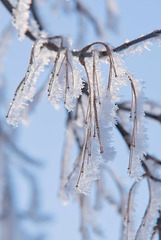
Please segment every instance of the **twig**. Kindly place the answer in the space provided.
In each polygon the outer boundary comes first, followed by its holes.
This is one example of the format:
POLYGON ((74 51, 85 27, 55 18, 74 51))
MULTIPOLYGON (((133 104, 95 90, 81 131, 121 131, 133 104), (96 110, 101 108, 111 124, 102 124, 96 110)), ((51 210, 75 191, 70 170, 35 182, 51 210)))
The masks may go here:
MULTIPOLYGON (((161 114, 158 115, 156 114, 151 113, 145 110, 144 112, 146 117, 148 117, 158 121, 161 122, 161 114)), ((121 104, 117 104, 117 105, 119 108, 121 110, 130 112, 131 108, 130 110, 130 107, 127 106, 126 107, 124 103, 119 103, 121 104)))
POLYGON ((76 8, 79 13, 83 15, 91 21, 95 28, 96 33, 99 35, 101 35, 101 31, 99 26, 96 20, 92 15, 88 9, 86 9, 80 1, 81 0, 76 0, 76 8))
POLYGON ((36 10, 36 5, 35 7, 36 3, 35 5, 35 0, 32 0, 31 5, 31 11, 33 15, 33 16, 38 24, 39 26, 39 30, 43 30, 43 26, 39 17, 36 10))
POLYGON ((16 154, 17 154, 29 163, 34 164, 38 166, 42 166, 43 165, 42 161, 37 160, 33 158, 24 152, 16 146, 16 145, 10 138, 7 134, 2 131, 2 129, 0 129, 0 134, 4 141, 7 142, 7 143, 12 150, 13 148, 13 152, 14 150, 16 154))

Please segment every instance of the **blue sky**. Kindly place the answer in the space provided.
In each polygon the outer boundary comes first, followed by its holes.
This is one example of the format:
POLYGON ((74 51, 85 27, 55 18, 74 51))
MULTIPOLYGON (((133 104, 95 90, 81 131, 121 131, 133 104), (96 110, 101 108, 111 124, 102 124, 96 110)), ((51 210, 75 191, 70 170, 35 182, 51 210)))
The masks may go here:
MULTIPOLYGON (((30 124, 27 126, 20 125, 16 132, 16 144, 26 152, 38 159, 42 159, 45 164, 45 168, 34 169, 29 166, 27 167, 37 178, 38 183, 40 183, 39 192, 41 199, 39 202, 38 210, 42 214, 54 215, 54 218, 49 225, 43 226, 41 230, 39 225, 34 225, 33 229, 29 231, 33 235, 45 229, 48 234, 47 240, 60 239, 80 240, 79 227, 79 210, 76 202, 72 202, 67 206, 64 207, 58 198, 58 193, 60 170, 63 144, 65 132, 65 124, 66 114, 62 105, 59 111, 55 110, 51 104, 47 102, 47 94, 44 93, 42 98, 35 108, 34 112, 30 115, 30 124)), ((161 13, 160 15, 161 4, 160 0, 151 1, 149 0, 118 0, 119 12, 119 33, 114 33, 106 28, 107 32, 104 35, 104 41, 110 43, 111 46, 119 46, 127 40, 131 40, 154 30, 161 28, 161 13)), ((161 90, 161 48, 155 43, 151 48, 150 52, 145 49, 141 55, 137 54, 131 56, 125 57, 125 64, 132 73, 134 73, 136 78, 143 79, 147 98, 160 103, 161 99, 160 88, 161 90)), ((5 75, 7 80, 5 92, 6 94, 6 112, 15 90, 18 84, 24 76, 28 63, 32 43, 27 39, 19 42, 15 33, 14 39, 5 63, 5 75)), ((44 24, 51 33, 56 35, 61 34, 70 36, 75 42, 78 25, 76 16, 73 14, 65 14, 61 10, 55 14, 55 18, 52 17, 52 12, 46 16, 47 10, 51 10, 47 6, 45 11, 42 6, 39 13, 43 20, 44 24)), ((18 212, 25 211, 29 204, 31 193, 29 181, 24 178, 22 173, 23 165, 18 163, 15 167, 13 161, 11 168, 12 187, 18 191, 13 190, 13 194, 15 201, 15 206, 18 212)), ((115 145, 118 152, 116 162, 111 164, 119 170, 121 166, 123 172, 118 173, 124 180, 127 171, 128 157, 127 149, 116 132, 115 134, 115 145)), ((155 123, 146 123, 150 126, 149 135, 149 149, 151 153, 159 156, 160 152, 160 141, 158 133, 160 133, 159 124, 155 123)), ((105 13, 103 0, 87 0, 86 3, 91 11, 97 16, 103 29, 105 13)), ((115 220, 117 216, 111 208, 107 208, 105 212, 101 214, 104 224, 106 221, 108 231, 107 232, 108 239, 119 239, 113 236, 115 230, 111 231, 112 225, 108 219, 106 214, 113 215, 115 220)), ((11 17, 0 3, 0 33, 7 24, 11 22, 11 17)), ((100 40, 94 33, 91 26, 87 24, 87 30, 85 40, 85 44, 100 40)), ((38 81, 42 83, 46 74, 42 74, 38 81)), ((26 224, 25 227, 31 229, 30 225, 26 224)), ((12 155, 13 160, 17 157, 12 155)))

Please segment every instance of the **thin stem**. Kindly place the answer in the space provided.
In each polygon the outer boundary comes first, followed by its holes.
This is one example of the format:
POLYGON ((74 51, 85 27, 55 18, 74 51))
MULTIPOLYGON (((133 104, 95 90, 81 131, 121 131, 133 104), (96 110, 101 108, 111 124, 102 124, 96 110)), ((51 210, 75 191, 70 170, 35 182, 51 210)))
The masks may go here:
MULTIPOLYGON (((134 119, 134 124, 132 134, 130 146, 130 150, 129 165, 128 169, 130 174, 131 174, 132 163, 133 155, 133 151, 135 147, 135 136, 137 129, 137 97, 135 88, 132 78, 126 73, 131 84, 132 92, 132 100, 131 107, 133 107, 133 98, 134 96, 135 104, 134 119)), ((131 111, 132 113, 132 108, 131 111)))
POLYGON ((152 199, 152 192, 150 183, 149 178, 147 178, 149 191, 149 200, 148 205, 145 212, 144 216, 140 225, 137 231, 135 239, 137 240, 139 235, 139 233, 141 230, 145 225, 146 217, 148 214, 150 210, 152 199))

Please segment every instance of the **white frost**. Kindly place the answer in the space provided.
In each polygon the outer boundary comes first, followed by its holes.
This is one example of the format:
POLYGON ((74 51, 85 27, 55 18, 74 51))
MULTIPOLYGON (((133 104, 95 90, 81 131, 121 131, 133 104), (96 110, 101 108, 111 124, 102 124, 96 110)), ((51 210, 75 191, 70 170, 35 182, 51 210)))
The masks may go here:
POLYGON ((23 119, 24 111, 29 103, 33 101, 33 98, 35 94, 36 88, 36 83, 40 72, 44 70, 44 66, 49 64, 51 59, 52 55, 51 51, 47 50, 45 47, 41 48, 42 46, 46 41, 45 39, 40 39, 35 42, 35 43, 32 49, 31 57, 27 72, 23 80, 17 89, 13 100, 10 106, 10 108, 7 116, 7 120, 8 124, 12 125, 17 128, 19 122, 24 120, 23 119))
MULTIPOLYGON (((161 183, 159 182, 157 182, 151 179, 149 179, 150 202, 147 210, 143 219, 142 225, 141 226, 137 234, 136 240, 140 240, 151 239, 152 234, 154 230, 154 226, 155 226, 159 217, 159 211, 161 208, 161 183)), ((152 161, 148 160, 148 163, 146 160, 146 163, 151 172, 153 176, 155 176, 159 178, 160 176, 158 173, 158 165, 156 164, 152 161)))
POLYGON ((31 2, 31 0, 19 0, 16 4, 16 5, 13 11, 13 24, 16 28, 18 31, 18 36, 19 40, 23 40, 25 33, 28 29, 29 25, 29 14, 30 14, 29 10, 31 2))
POLYGON ((83 77, 80 67, 80 65, 78 68, 78 63, 77 59, 74 59, 71 52, 68 48, 67 44, 65 42, 65 50, 61 52, 57 62, 54 63, 53 72, 51 73, 50 80, 52 83, 51 90, 48 98, 49 102, 50 102, 57 108, 59 107, 59 103, 61 100, 65 103, 64 104, 68 111, 70 111, 74 110, 75 104, 75 100, 81 95, 81 91, 83 86, 82 76, 83 77))
POLYGON ((130 176, 136 180, 139 180, 141 177, 143 173, 143 170, 141 166, 141 161, 144 157, 144 154, 146 154, 147 148, 147 140, 146 129, 145 124, 146 122, 144 114, 145 97, 143 92, 142 81, 140 80, 134 80, 133 82, 135 87, 137 100, 136 105, 137 112, 136 113, 136 127, 134 130, 134 144, 131 144, 130 151, 130 161, 129 170, 130 176))

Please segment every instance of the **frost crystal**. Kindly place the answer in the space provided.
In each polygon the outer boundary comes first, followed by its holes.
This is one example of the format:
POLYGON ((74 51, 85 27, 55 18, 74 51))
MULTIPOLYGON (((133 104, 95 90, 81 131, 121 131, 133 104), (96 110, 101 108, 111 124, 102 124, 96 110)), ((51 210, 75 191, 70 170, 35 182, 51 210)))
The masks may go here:
POLYGON ((77 190, 82 193, 86 194, 90 192, 93 181, 98 179, 100 175, 100 165, 110 160, 113 160, 116 154, 113 146, 112 145, 112 130, 115 125, 116 121, 116 102, 120 100, 119 92, 120 88, 127 84, 127 78, 123 78, 125 72, 122 67, 122 62, 117 54, 112 54, 114 63, 116 67, 117 71, 117 75, 112 72, 110 88, 108 89, 100 70, 100 62, 99 58, 98 53, 93 51, 93 63, 90 58, 90 60, 85 60, 86 72, 88 80, 89 90, 89 100, 86 117, 87 121, 86 126, 86 134, 83 152, 82 153, 82 165, 80 175, 77 184, 77 190))
MULTIPOLYGON (((40 33, 39 26, 36 20, 34 19, 30 19, 28 29, 33 35, 34 36, 37 38, 39 37, 40 33)), ((44 36, 43 36, 41 37, 46 37, 44 36)))
POLYGON ((72 54, 68 48, 69 47, 65 45, 65 50, 61 52, 59 58, 56 56, 54 64, 53 71, 51 72, 50 81, 50 88, 48 97, 49 101, 50 102, 57 108, 58 108, 60 100, 63 100, 64 104, 68 110, 69 111, 70 111, 74 110, 75 104, 75 99, 77 99, 81 94, 81 90, 83 86, 82 77, 83 76, 81 72, 80 68, 78 68, 78 61, 77 63, 75 58, 74 60, 72 54))
POLYGON ((13 11, 13 25, 15 26, 19 33, 18 35, 19 40, 23 40, 23 39, 25 35, 25 33, 28 29, 29 23, 28 24, 29 18, 29 14, 30 14, 29 10, 31 2, 31 0, 19 0, 16 4, 16 5, 13 11))
POLYGON ((86 195, 90 193, 93 182, 100 178, 100 166, 101 162, 100 157, 98 150, 97 142, 95 140, 91 142, 91 157, 88 156, 88 159, 85 159, 83 168, 83 172, 81 175, 78 187, 77 186, 77 190, 81 193, 85 194, 86 195))
MULTIPOLYGON (((161 208, 161 186, 159 181, 155 181, 151 179, 148 179, 149 188, 149 192, 150 196, 149 199, 149 203, 143 219, 139 229, 138 230, 137 234, 135 239, 140 240, 144 240, 146 235, 146 239, 152 239, 151 237, 154 230, 154 226, 155 226, 159 217, 159 211, 161 208)), ((148 167, 153 174, 153 176, 159 176, 158 171, 158 167, 154 162, 148 161, 148 167)))
POLYGON ((132 113, 135 115, 133 120, 134 122, 134 126, 132 136, 133 139, 131 143, 130 150, 130 157, 129 170, 130 176, 136 180, 139 180, 143 173, 143 170, 140 163, 143 158, 145 153, 146 153, 147 143, 146 139, 147 139, 145 124, 144 108, 145 102, 145 98, 142 89, 142 82, 139 80, 134 80, 133 82, 135 87, 136 95, 136 100, 135 105, 136 113, 132 113))
POLYGON ((135 198, 136 196, 136 192, 139 185, 138 181, 137 183, 136 181, 132 186, 130 190, 129 195, 127 206, 126 213, 124 219, 124 225, 123 240, 129 239, 128 240, 136 239, 135 236, 135 226, 134 222, 135 218, 136 202, 135 198))
POLYGON ((35 94, 36 88, 36 82, 40 72, 44 70, 44 66, 49 64, 50 62, 50 58, 52 57, 52 53, 44 47, 42 48, 43 44, 48 40, 42 39, 40 39, 35 42, 31 52, 31 56, 26 75, 25 76, 19 85, 15 93, 15 95, 10 107, 9 111, 7 115, 7 122, 17 128, 19 121, 22 121, 24 111, 28 104, 32 101, 35 94))

